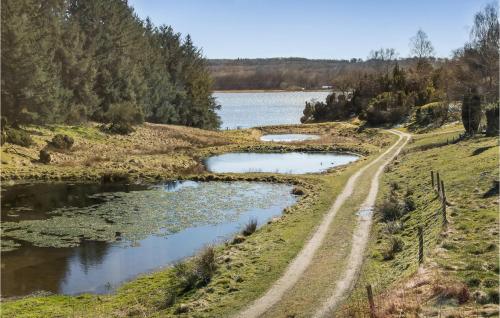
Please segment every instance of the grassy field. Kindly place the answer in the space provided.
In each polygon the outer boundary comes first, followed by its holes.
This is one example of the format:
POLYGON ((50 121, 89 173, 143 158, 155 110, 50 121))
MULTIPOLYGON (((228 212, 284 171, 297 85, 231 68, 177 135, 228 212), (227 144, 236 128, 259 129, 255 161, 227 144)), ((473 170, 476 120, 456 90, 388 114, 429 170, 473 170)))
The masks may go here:
POLYGON ((387 170, 383 177, 383 186, 378 199, 379 207, 376 213, 377 220, 372 229, 372 237, 360 278, 350 298, 339 311, 339 315, 343 314, 358 317, 367 314, 368 306, 365 286, 370 284, 374 290, 378 316, 384 317, 412 317, 417 313, 425 317, 481 317, 498 316, 498 290, 499 270, 498 247, 499 232, 498 199, 498 184, 495 191, 494 181, 498 182, 498 138, 476 137, 451 143, 462 131, 459 125, 450 125, 425 134, 415 135, 412 143, 408 145, 405 152, 387 170), (442 225, 441 203, 438 195, 431 185, 430 170, 438 171, 444 183, 448 203, 447 211, 448 227, 442 225), (424 226, 424 263, 419 268, 417 226, 424 226), (396 203, 397 217, 390 218, 390 210, 387 201, 391 196, 396 203))
MULTIPOLYGON (((46 295, 34 295, 20 299, 3 300, 2 311, 6 317, 141 317, 170 316, 175 314, 192 317, 217 317, 229 315, 259 296, 279 277, 291 259, 295 256, 329 207, 351 174, 378 154, 380 150, 391 144, 395 137, 375 130, 367 130, 359 134, 355 125, 336 123, 223 132, 206 132, 187 128, 147 125, 138 129, 131 141, 123 137, 102 135, 95 127, 76 128, 72 127, 57 127, 52 130, 36 128, 42 136, 37 136, 37 148, 57 132, 71 132, 76 141, 75 150, 68 154, 57 154, 57 163, 46 165, 28 162, 23 170, 14 170, 22 166, 14 160, 23 160, 17 156, 5 165, 20 178, 36 174, 42 176, 63 175, 67 178, 77 178, 82 174, 96 175, 108 171, 108 164, 119 164, 128 149, 141 149, 147 146, 150 152, 154 147, 145 141, 141 143, 144 137, 159 129, 161 134, 172 136, 168 144, 186 142, 184 157, 198 164, 203 157, 209 154, 230 151, 276 151, 299 150, 345 150, 363 153, 367 156, 347 167, 340 167, 327 173, 301 176, 284 176, 272 174, 231 174, 221 175, 207 174, 202 171, 187 171, 179 177, 201 180, 253 180, 294 183, 306 192, 296 205, 286 210, 280 218, 276 218, 239 243, 229 241, 216 247, 216 270, 209 284, 184 291, 175 268, 170 267, 160 271, 142 276, 124 285, 112 295, 93 295, 87 294, 78 296, 46 295), (259 142, 258 137, 263 133, 280 131, 321 134, 321 140, 292 144, 276 144, 259 142), (94 146, 110 151, 110 160, 97 162, 93 167, 77 164, 70 167, 63 162, 81 160, 95 153, 94 146), (89 136, 93 142, 82 148, 89 136)), ((151 155, 145 151, 132 155, 145 166, 137 170, 144 176, 154 172, 154 161, 162 161, 173 153, 178 156, 178 151, 165 150, 165 154, 151 155)), ((337 228, 356 219, 343 214, 339 218, 347 223, 336 223, 337 228)), ((191 266, 197 259, 186 260, 186 266, 191 266)), ((124 172, 131 167, 120 167, 115 170, 124 172)), ((27 150, 18 150, 36 153, 38 148, 27 150)), ((163 139, 156 136, 154 143, 159 143, 163 139)), ((6 148, 13 147, 9 145, 2 150, 12 155, 6 148)), ((175 176, 166 172, 163 176, 175 176)), ((334 235, 342 235, 342 231, 334 235)))
POLYGON ((238 130, 217 132, 171 125, 146 124, 136 127, 136 131, 129 136, 111 135, 101 132, 96 124, 91 123, 85 126, 56 126, 42 127, 32 126, 23 128, 30 132, 35 144, 28 148, 6 143, 1 148, 1 180, 97 180, 106 174, 125 174, 132 179, 174 179, 180 176, 203 172, 202 159, 208 155, 236 151, 341 150, 347 150, 362 154, 369 154, 388 144, 388 140, 378 137, 375 130, 368 130, 360 134, 356 133, 357 125, 338 123, 303 125, 285 126, 278 127, 291 133, 306 129, 311 133, 320 134, 322 138, 313 142, 299 142, 291 144, 262 143, 259 139, 263 131, 258 129, 238 130), (39 151, 57 134, 66 134, 75 139, 75 143, 71 151, 55 151, 51 153, 52 162, 46 165, 38 162, 39 151))

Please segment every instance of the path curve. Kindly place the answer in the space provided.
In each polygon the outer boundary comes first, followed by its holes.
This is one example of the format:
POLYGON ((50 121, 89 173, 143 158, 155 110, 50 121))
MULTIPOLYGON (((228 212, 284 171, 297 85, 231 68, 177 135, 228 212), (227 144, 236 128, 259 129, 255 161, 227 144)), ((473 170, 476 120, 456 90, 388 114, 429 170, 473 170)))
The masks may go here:
MULTIPOLYGON (((361 168, 349 178, 344 188, 328 212, 325 216, 315 232, 299 253, 293 260, 282 275, 270 288, 263 296, 256 300, 236 315, 239 318, 252 318, 261 316, 280 300, 287 290, 294 286, 299 279, 310 264, 315 253, 322 244, 324 239, 337 212, 344 203, 352 194, 357 180, 364 171, 380 161, 400 144, 401 140, 406 139, 391 156, 380 167, 372 181, 370 192, 365 203, 370 203, 369 199, 376 196, 378 189, 378 177, 383 169, 401 150, 405 145, 409 138, 408 134, 393 130, 388 130, 392 133, 398 135, 398 140, 377 158, 361 168), (374 194, 372 194, 374 186, 376 186, 374 194)), ((328 300, 318 314, 322 314, 328 312, 330 305, 336 303, 337 293, 347 290, 351 283, 357 270, 350 274, 350 268, 341 282, 346 282, 341 285, 337 284, 334 294, 328 300)), ((354 238, 353 245, 350 257, 351 258, 354 249, 362 252, 368 238, 366 234, 366 237, 354 238)))

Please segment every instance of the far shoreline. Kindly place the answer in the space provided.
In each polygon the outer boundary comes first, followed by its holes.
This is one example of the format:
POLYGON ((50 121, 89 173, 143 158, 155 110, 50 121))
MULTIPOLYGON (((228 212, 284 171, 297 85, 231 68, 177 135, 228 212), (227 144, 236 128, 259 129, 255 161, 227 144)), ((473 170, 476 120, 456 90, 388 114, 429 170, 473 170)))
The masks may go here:
POLYGON ((240 90, 213 90, 213 93, 262 93, 283 92, 333 92, 333 90, 331 89, 314 89, 294 90, 290 90, 270 89, 244 89, 240 90))

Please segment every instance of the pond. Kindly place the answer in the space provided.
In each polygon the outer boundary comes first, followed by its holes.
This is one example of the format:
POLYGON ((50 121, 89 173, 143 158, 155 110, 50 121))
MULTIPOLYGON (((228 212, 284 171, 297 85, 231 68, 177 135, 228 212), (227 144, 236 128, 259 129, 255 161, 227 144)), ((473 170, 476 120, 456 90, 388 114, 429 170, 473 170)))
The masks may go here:
POLYGON ((314 99, 320 101, 324 101, 331 92, 327 91, 310 91, 306 92, 301 91, 297 92, 215 92, 213 95, 222 107, 217 112, 222 119, 221 129, 228 129, 247 128, 261 126, 292 124, 300 124, 300 119, 303 115, 303 111, 305 106, 305 102, 314 99))
POLYGON ((357 155, 344 153, 330 152, 317 152, 313 153, 293 152, 285 153, 228 153, 210 157, 205 160, 205 165, 209 171, 217 173, 235 173, 264 172, 294 174, 301 174, 322 172, 334 167, 351 163, 359 158, 357 155))
POLYGON ((297 198, 291 194, 292 185, 251 182, 207 182, 179 181, 157 185, 98 185, 61 183, 49 184, 33 184, 9 186, 2 189, 2 279, 1 292, 3 297, 19 296, 42 290, 56 293, 75 294, 86 292, 105 293, 112 291, 122 283, 144 273, 152 271, 192 255, 204 246, 229 238, 254 217, 260 226, 274 216, 280 215, 283 209, 295 203, 297 198))
POLYGON ((320 138, 320 136, 318 135, 304 134, 267 134, 269 135, 265 135, 261 136, 260 140, 262 141, 269 142, 294 142, 301 141, 316 140, 320 138))

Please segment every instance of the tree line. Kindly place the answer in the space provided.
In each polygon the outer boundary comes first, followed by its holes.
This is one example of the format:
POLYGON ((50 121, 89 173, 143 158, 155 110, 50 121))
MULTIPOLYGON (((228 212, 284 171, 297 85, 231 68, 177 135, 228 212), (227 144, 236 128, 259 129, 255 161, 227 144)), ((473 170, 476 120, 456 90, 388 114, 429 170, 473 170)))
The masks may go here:
POLYGON ((219 107, 211 94, 212 83, 207 64, 200 49, 194 45, 189 35, 184 37, 166 25, 154 26, 149 19, 141 20, 125 0, 45 0, 6 0, 2 2, 1 15, 2 73, 1 86, 2 117, 11 125, 26 124, 78 123, 90 120, 122 126, 148 121, 157 123, 176 124, 211 129, 217 128, 221 122, 215 111, 219 107))
POLYGON ((306 103, 302 122, 313 122, 348 119, 358 117, 370 125, 394 124, 406 121, 411 117, 413 125, 423 127, 431 125, 440 125, 447 120, 454 110, 459 109, 458 119, 462 119, 467 134, 472 135, 478 131, 482 116, 486 116, 488 126, 487 133, 491 135, 498 135, 499 94, 499 36, 498 5, 493 2, 475 15, 469 41, 453 52, 453 57, 442 61, 438 64, 434 63, 434 48, 426 33, 420 29, 410 41, 411 52, 414 62, 403 67, 397 57, 397 53, 392 49, 380 49, 371 53, 370 60, 379 60, 378 67, 369 71, 350 72, 337 79, 336 88, 342 92, 329 95, 325 101, 312 101, 306 103))
MULTIPOLYGON (((348 60, 309 59, 303 58, 271 58, 249 59, 209 59, 208 62, 210 71, 214 80, 214 90, 256 90, 260 89, 277 90, 319 89, 325 86, 336 85, 338 79, 342 78, 346 74, 363 71, 370 72, 379 69, 386 61, 371 56, 365 60, 355 58, 348 60)), ((408 58, 399 60, 401 66, 409 66, 414 62, 415 58, 408 58)), ((432 58, 432 64, 439 65, 444 59, 432 58)))

